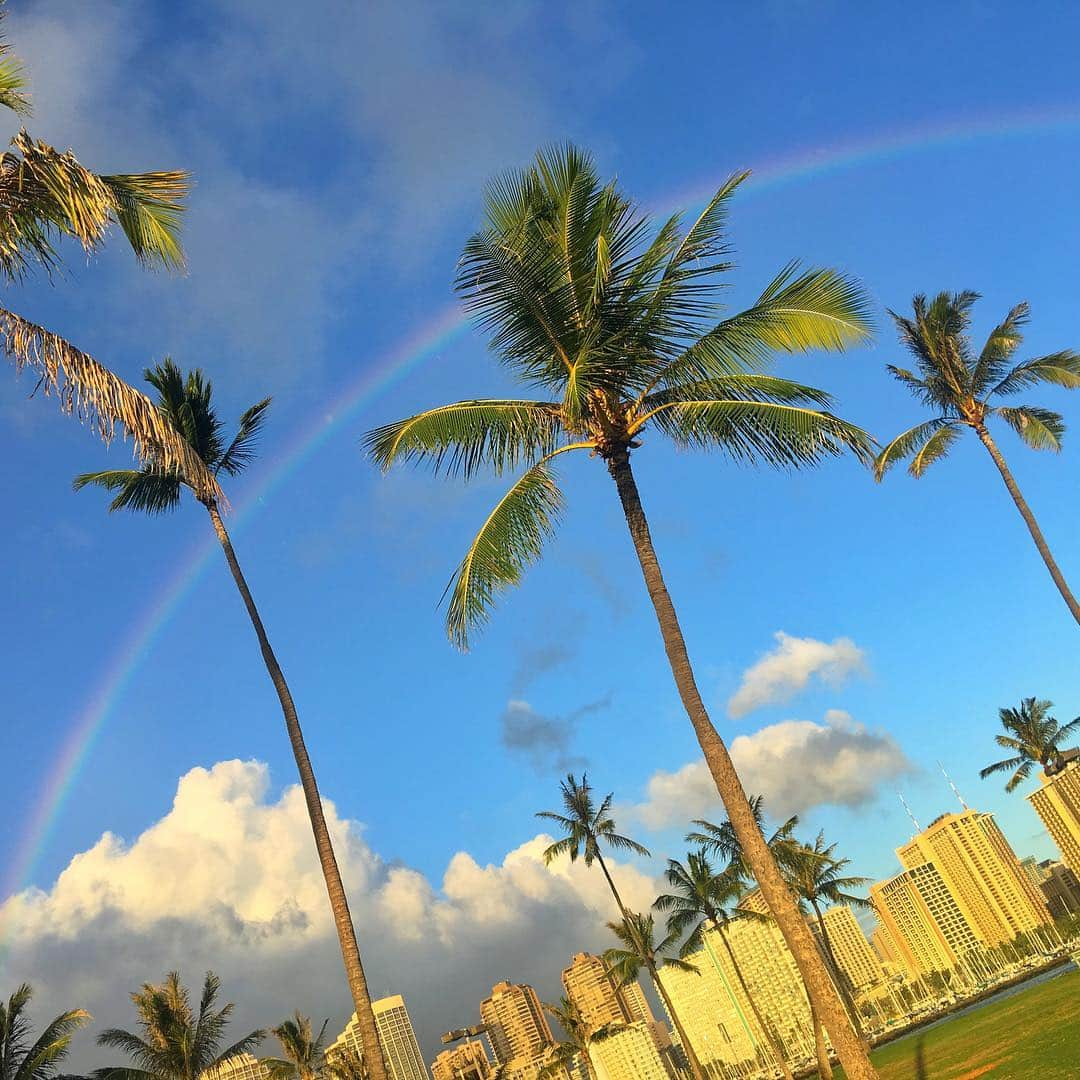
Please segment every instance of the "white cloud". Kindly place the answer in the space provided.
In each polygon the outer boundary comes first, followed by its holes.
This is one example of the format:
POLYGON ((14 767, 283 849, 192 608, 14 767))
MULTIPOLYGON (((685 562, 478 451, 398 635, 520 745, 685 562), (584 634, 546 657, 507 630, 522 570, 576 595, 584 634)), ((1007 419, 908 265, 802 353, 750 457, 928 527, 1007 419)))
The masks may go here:
MULTIPOLYGON (((171 810, 129 844, 110 833, 73 858, 50 890, 26 890, 0 906, 3 984, 33 983, 36 1019, 79 1005, 95 1016, 93 1029, 78 1038, 69 1065, 77 1072, 118 1059, 94 1046, 93 1032, 107 1026, 132 1024, 129 991, 177 966, 190 984, 211 968, 223 977, 227 999, 237 1001, 236 1032, 275 1023, 296 1007, 338 1026, 351 1009, 301 792, 295 785, 271 801, 268 769, 259 762, 227 761, 182 776, 171 810)), ((550 838, 540 834, 509 853, 497 864, 481 865, 465 851, 454 854, 438 887, 413 868, 388 864, 365 843, 358 824, 340 819, 331 802, 325 807, 353 911, 369 980, 376 995, 403 992, 427 1052, 435 1052, 438 1033, 477 1020, 479 1002, 502 977, 532 982, 548 1000, 557 990, 559 972, 575 950, 604 948, 614 905, 599 872, 565 861, 546 868, 541 855, 550 838)), ((613 872, 628 904, 643 909, 656 893, 656 882, 630 865, 613 863, 613 872)))
POLYGON ((807 686, 814 676, 832 686, 840 685, 848 676, 866 671, 865 653, 849 637, 838 638, 829 643, 812 638, 798 638, 779 630, 775 635, 778 645, 744 672, 740 686, 727 703, 728 714, 733 717, 741 717, 765 705, 786 702, 807 686))
MULTIPOLYGON (((730 744, 730 753, 745 788, 751 794, 763 794, 769 815, 778 819, 822 805, 838 805, 855 808, 874 800, 881 783, 912 771, 913 765, 892 737, 883 731, 872 731, 853 720, 845 711, 827 710, 823 724, 793 719, 765 727, 753 734, 737 736, 730 744)), ((694 818, 723 814, 716 790, 704 761, 694 761, 673 772, 659 771, 648 780, 645 801, 629 809, 647 827, 653 829, 690 822, 694 818)))

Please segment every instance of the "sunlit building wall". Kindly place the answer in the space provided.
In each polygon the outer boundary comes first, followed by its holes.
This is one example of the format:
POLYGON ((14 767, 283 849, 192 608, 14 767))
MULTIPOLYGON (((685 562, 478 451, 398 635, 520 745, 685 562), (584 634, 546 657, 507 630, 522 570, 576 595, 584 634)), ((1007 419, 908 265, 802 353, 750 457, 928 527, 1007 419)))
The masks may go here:
POLYGON ((883 981, 885 972, 850 907, 841 904, 824 912, 823 919, 837 963, 853 988, 860 989, 876 985, 883 981))
POLYGON ((512 1067, 506 1074, 508 1078, 517 1068, 528 1072, 533 1061, 541 1056, 553 1043, 552 1034, 535 989, 526 984, 512 984, 504 980, 494 986, 490 997, 481 1003, 480 1013, 498 1062, 512 1067))
POLYGON ((482 1042, 476 1040, 464 1043, 440 1053, 432 1063, 431 1070, 433 1080, 489 1080, 492 1071, 490 1059, 482 1042))
MULTIPOLYGON (((391 1080, 428 1080, 428 1075, 402 995, 393 995, 373 1002, 372 1006, 379 1040, 391 1080)), ((345 1029, 327 1052, 331 1057, 336 1049, 346 1047, 362 1057, 363 1048, 355 1012, 345 1029)))
POLYGON ((1075 874, 1080 875, 1080 760, 1069 763, 1060 773, 1051 777, 1041 774, 1041 787, 1027 796, 1062 855, 1063 861, 1075 874))
POLYGON ((206 1070, 203 1074, 203 1080, 267 1080, 268 1070, 252 1055, 248 1053, 242 1053, 230 1059, 225 1063, 215 1068, 206 1070))
POLYGON ((598 1080, 670 1080, 668 1072, 662 1060, 653 1035, 647 1024, 637 1020, 608 1037, 592 1044, 590 1054, 598 1075, 598 1080))
POLYGON ((949 889, 965 918, 984 945, 995 945, 1045 924, 1050 918, 1043 896, 1029 879, 991 814, 966 810, 962 813, 944 814, 897 851, 901 864, 907 869, 931 862, 949 889))

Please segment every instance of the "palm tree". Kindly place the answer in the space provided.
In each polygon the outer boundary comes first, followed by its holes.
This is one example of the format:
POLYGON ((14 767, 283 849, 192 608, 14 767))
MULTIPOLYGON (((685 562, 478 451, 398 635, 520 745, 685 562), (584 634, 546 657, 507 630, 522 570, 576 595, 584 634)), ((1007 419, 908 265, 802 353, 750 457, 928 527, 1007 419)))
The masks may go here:
POLYGON ((1006 785, 1006 791, 1011 792, 1028 779, 1035 764, 1056 771, 1062 759, 1061 744, 1080 731, 1080 716, 1061 726, 1049 713, 1054 704, 1050 701, 1030 697, 1022 699, 1019 708, 1003 708, 998 711, 1001 723, 1007 734, 999 734, 994 738, 999 746, 1013 752, 1013 756, 994 763, 980 770, 980 777, 985 778, 995 773, 1013 771, 1006 785))
POLYGON ((584 1062, 588 1078, 594 1080, 597 1074, 591 1055, 591 1045, 612 1035, 626 1025, 607 1024, 594 1031, 587 1022, 576 1005, 564 995, 558 1003, 543 1003, 543 1008, 558 1022, 566 1037, 552 1048, 552 1059, 543 1067, 540 1077, 551 1077, 563 1071, 567 1077, 573 1077, 574 1062, 579 1059, 584 1062))
POLYGON ((214 1008, 220 989, 220 980, 212 971, 206 974, 197 1013, 193 1010, 187 989, 181 984, 179 973, 174 971, 160 985, 146 984, 130 996, 137 1012, 140 1035, 121 1029, 107 1029, 98 1036, 98 1044, 126 1052, 134 1064, 95 1070, 93 1075, 98 1080, 200 1080, 204 1073, 252 1051, 266 1035, 260 1030, 251 1032, 223 1050, 222 1044, 234 1007, 231 1002, 218 1009, 214 1008))
POLYGON ((873 910, 870 901, 849 891, 868 884, 869 878, 847 875, 843 873, 850 864, 850 859, 835 857, 836 844, 826 845, 823 831, 818 833, 813 845, 803 845, 797 857, 790 862, 785 871, 789 883, 796 894, 813 911, 823 947, 836 983, 860 1038, 865 1039, 847 976, 836 957, 823 915, 822 904, 837 905, 844 904, 861 909, 873 910))
POLYGON ((594 861, 599 865, 618 906, 621 917, 626 918, 627 911, 601 853, 602 843, 613 850, 630 851, 647 857, 651 854, 643 845, 616 832, 616 824, 610 814, 614 793, 609 793, 597 807, 585 773, 579 783, 571 773, 560 784, 564 813, 543 810, 535 815, 539 818, 553 821, 566 831, 566 835, 549 845, 542 854, 546 865, 566 854, 572 862, 581 857, 587 867, 591 867, 594 861))
POLYGON ((620 989, 638 980, 642 967, 646 969, 675 1027, 695 1080, 704 1080, 704 1075, 698 1058, 667 991, 658 974, 659 966, 664 965, 699 974, 696 967, 673 951, 678 939, 678 934, 670 933, 657 942, 653 915, 628 912, 621 921, 606 923, 623 947, 611 947, 602 954, 611 975, 620 989))
MULTIPOLYGON (((36 1039, 32 1039, 31 1025, 26 1011, 33 995, 32 987, 24 983, 11 995, 6 1003, 0 1000, 0 1080, 52 1080, 58 1073, 57 1066, 68 1054, 72 1037, 76 1031, 91 1019, 90 1014, 82 1009, 69 1010, 54 1018, 36 1039)), ((3 68, 0 62, 0 80, 2 80, 3 68)))
POLYGON ((670 858, 665 876, 674 891, 658 897, 653 906, 657 910, 667 914, 667 930, 679 937, 686 935, 680 954, 683 958, 704 946, 724 984, 730 1000, 755 1051, 760 1053, 757 1041, 720 964, 713 952, 706 930, 709 925, 716 931, 724 947, 733 970, 773 1059, 788 1080, 792 1080, 793 1074, 767 1023, 757 1007, 728 936, 729 927, 738 919, 761 918, 753 912, 736 906, 747 890, 739 874, 729 867, 725 872, 715 872, 704 849, 688 853, 685 864, 670 858))
MULTIPOLYGON (((290 689, 274 652, 223 521, 217 499, 191 490, 207 511, 257 638, 265 665, 278 697, 299 775, 339 940, 371 1080, 387 1080, 370 998, 350 911, 323 811, 320 795, 290 689)), ((211 474, 234 476, 242 472, 254 457, 256 441, 270 404, 268 397, 241 414, 235 436, 227 442, 212 403, 212 385, 198 369, 186 375, 169 359, 144 374, 157 393, 159 413, 178 431, 211 474)), ((76 490, 92 484, 115 494, 109 510, 129 509, 156 514, 176 509, 188 484, 187 475, 147 466, 137 470, 108 470, 83 474, 74 481, 76 490)))
POLYGON ((311 1020, 297 1010, 292 1018, 285 1020, 270 1031, 280 1044, 283 1056, 279 1058, 266 1057, 260 1060, 270 1080, 318 1080, 324 1074, 325 1060, 325 1036, 328 1020, 324 1021, 317 1036, 313 1036, 311 1020))
MULTIPOLYGON (((696 819, 692 822, 699 828, 686 833, 685 840, 722 859, 730 869, 744 879, 753 879, 753 873, 741 843, 730 820, 726 818, 718 825, 703 819, 696 819)), ((774 859, 782 870, 796 858, 802 846, 793 834, 799 823, 798 815, 793 815, 774 830, 766 843, 774 859)), ((763 795, 753 795, 748 801, 755 824, 759 832, 764 834, 764 806, 763 795)))
POLYGON ((329 1080, 370 1080, 370 1076, 362 1056, 349 1046, 330 1047, 325 1057, 325 1066, 324 1071, 329 1080))
POLYGON ((674 215, 648 240, 649 222, 611 183, 603 185, 588 155, 569 147, 539 153, 533 167, 493 182, 486 197, 487 224, 466 243, 457 283, 468 307, 492 333, 492 349, 523 383, 549 393, 549 399, 464 400, 427 411, 370 432, 365 440, 374 462, 385 469, 399 461, 426 461, 436 469, 470 478, 480 471, 524 470, 488 516, 448 588, 447 632, 460 648, 489 615, 499 593, 518 583, 556 526, 564 501, 555 475, 555 459, 581 454, 603 461, 616 488, 677 688, 715 783, 770 906, 847 1066, 849 1080, 865 1080, 876 1075, 852 1031, 807 929, 756 827, 737 773, 701 699, 675 609, 664 581, 630 462, 649 430, 681 447, 720 450, 735 460, 791 469, 816 463, 849 449, 868 460, 872 441, 863 431, 829 413, 827 393, 761 372, 773 350, 843 349, 869 337, 866 297, 854 282, 832 270, 783 269, 749 309, 720 319, 715 302, 721 273, 730 269, 724 226, 730 198, 748 174, 735 175, 720 188, 688 231, 674 215))
POLYGON ((1067 584, 1031 511, 986 424, 991 415, 1002 419, 1032 449, 1059 451, 1066 426, 1059 414, 1033 405, 1006 406, 995 401, 1044 382, 1072 389, 1080 386, 1080 354, 1069 349, 1011 364, 1023 338, 1022 329, 1029 319, 1028 303, 1017 304, 993 331, 976 357, 967 336, 971 309, 979 294, 969 291, 954 294, 941 292, 931 301, 919 294, 913 300, 913 319, 891 312, 901 340, 915 356, 918 373, 890 365, 888 370, 937 415, 897 436, 878 454, 874 475, 880 481, 890 466, 911 456, 910 474, 918 479, 932 463, 944 458, 965 427, 974 430, 995 464, 1053 580, 1074 618, 1080 623, 1080 605, 1067 584))
MULTIPOLYGON (((62 154, 23 130, 12 139, 10 149, 0 153, 0 282, 16 285, 38 266, 51 276, 62 264, 56 242, 73 237, 89 255, 100 249, 112 224, 120 228, 139 261, 148 266, 182 270, 185 261, 180 241, 180 221, 190 184, 187 172, 175 171, 100 176, 84 168, 70 150, 62 154)), ((167 470, 182 469, 203 494, 222 495, 215 482, 188 447, 160 417, 149 399, 96 361, 56 335, 0 307, 0 336, 3 348, 17 370, 30 367, 46 394, 55 393, 62 410, 92 423, 102 438, 109 442, 118 424, 131 436, 138 460, 167 470)), ((11 46, 0 37, 0 106, 23 115, 30 112, 21 64, 11 53, 11 46)))

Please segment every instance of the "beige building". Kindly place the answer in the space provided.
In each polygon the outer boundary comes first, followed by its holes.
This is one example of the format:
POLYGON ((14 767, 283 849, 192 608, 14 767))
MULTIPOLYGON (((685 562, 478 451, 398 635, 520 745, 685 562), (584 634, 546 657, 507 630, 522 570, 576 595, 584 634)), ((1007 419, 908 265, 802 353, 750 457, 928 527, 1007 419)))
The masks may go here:
POLYGON ((897 851, 902 866, 908 869, 929 863, 934 865, 981 944, 997 945, 1045 924, 1050 918, 1043 896, 1029 879, 991 814, 966 809, 963 813, 944 814, 897 851))
POLYGON ((562 973, 562 983, 567 996, 579 1010, 591 1033, 608 1024, 622 1024, 638 1022, 648 1025, 655 1021, 639 984, 635 982, 621 988, 617 987, 604 962, 600 957, 587 953, 579 953, 573 957, 571 963, 562 973))
MULTIPOLYGON (((374 1001, 372 1005, 379 1040, 391 1080, 428 1080, 428 1075, 402 995, 394 995, 374 1001)), ((348 1025, 326 1052, 331 1057, 339 1048, 347 1048, 362 1056, 363 1050, 356 1015, 354 1012, 348 1025)))
POLYGON ((508 1079, 515 1069, 524 1068, 542 1055, 554 1042, 550 1028, 535 990, 527 984, 512 984, 504 980, 494 986, 490 997, 482 1002, 480 1008, 481 1019, 485 1025, 497 1060, 501 1064, 511 1066, 507 1073, 508 1079))
POLYGON ((489 1080, 492 1071, 491 1064, 486 1049, 480 1040, 466 1042, 440 1053, 432 1063, 431 1070, 433 1080, 489 1080))
POLYGON ((1041 773, 1041 786, 1027 797, 1060 851, 1064 862, 1074 873, 1080 876, 1080 758, 1068 763, 1061 772, 1049 777, 1041 773))
POLYGON ((647 1024, 641 1021, 635 1021, 609 1037, 593 1043, 591 1047, 591 1058, 597 1073, 597 1080, 670 1080, 669 1074, 662 1060, 653 1035, 647 1024))
POLYGON ((907 965, 900 947, 890 931, 879 919, 879 924, 871 935, 870 941, 880 960, 883 965, 891 965, 907 970, 907 965))
POLYGON ((1048 907, 1054 917, 1080 912, 1080 880, 1074 872, 1061 861, 1047 860, 1039 864, 1039 870, 1042 877, 1039 886, 1047 902, 1048 907))
MULTIPOLYGON (((660 977, 703 1067, 721 1070, 726 1066, 738 1066, 768 1059, 767 1044, 731 960, 716 930, 705 933, 703 948, 687 958, 696 967, 696 974, 669 967, 660 969, 660 977)), ((735 922, 726 932, 736 963, 764 1021, 790 1061, 809 1060, 813 1053, 813 1038, 806 998, 796 966, 776 923, 746 919, 735 922)))
POLYGON ((978 939, 936 867, 930 862, 910 868, 891 878, 870 886, 870 897, 886 935, 881 939, 897 950, 905 967, 913 974, 918 976, 955 967, 963 954, 977 947, 978 939))
POLYGON ((836 961, 853 990, 862 990, 884 982, 885 974, 880 961, 871 946, 850 907, 843 905, 831 908, 823 913, 823 920, 836 961))
POLYGON ((203 1080, 267 1080, 268 1070, 254 1056, 248 1053, 243 1053, 231 1059, 226 1063, 216 1068, 206 1070, 203 1074, 203 1080))

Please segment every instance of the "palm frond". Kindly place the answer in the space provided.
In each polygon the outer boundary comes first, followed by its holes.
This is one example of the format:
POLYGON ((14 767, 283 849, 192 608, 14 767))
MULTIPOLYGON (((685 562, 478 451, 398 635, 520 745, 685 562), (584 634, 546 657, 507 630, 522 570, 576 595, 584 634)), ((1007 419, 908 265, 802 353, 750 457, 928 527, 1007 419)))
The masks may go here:
POLYGON ((161 415, 152 401, 95 360, 56 335, 4 309, 0 309, 0 334, 5 352, 18 371, 27 367, 36 373, 45 392, 56 396, 62 411, 93 425, 101 439, 108 444, 114 436, 118 425, 132 438, 136 456, 143 464, 167 473, 179 472, 200 498, 216 499, 224 505, 224 497, 214 476, 176 429, 161 415))
POLYGON ((920 478, 931 465, 945 457, 960 435, 960 429, 954 425, 946 424, 933 433, 913 455, 909 468, 910 475, 916 479, 920 478))
POLYGON ((544 541, 552 534, 562 510, 563 498, 549 464, 542 460, 524 473, 501 499, 478 532, 447 590, 450 596, 446 623, 449 636, 459 648, 467 649, 470 632, 483 624, 489 616, 499 594, 520 582, 526 568, 539 558, 544 541))
POLYGON ((861 462, 868 463, 873 459, 873 440, 865 431, 827 412, 775 402, 751 402, 739 400, 706 399, 694 401, 679 401, 659 406, 648 417, 678 445, 721 450, 734 460, 783 468, 794 468, 816 464, 850 449, 861 462))
POLYGON ((190 177, 188 173, 174 170, 134 174, 103 175, 100 179, 112 197, 112 213, 139 261, 148 266, 180 271, 185 268, 185 259, 180 237, 182 215, 185 209, 183 202, 190 190, 190 177))
POLYGON ((245 411, 240 418, 236 434, 217 462, 215 472, 224 472, 228 475, 237 475, 247 467, 255 457, 255 444, 260 434, 272 399, 267 397, 245 411))
POLYGON ((455 402, 370 431, 364 438, 365 448, 376 465, 384 470, 401 461, 411 462, 428 461, 434 471, 471 478, 480 468, 491 468, 498 474, 549 453, 556 448, 560 432, 558 406, 547 402, 493 399, 455 402))
MULTIPOLYGON (((28 115, 31 111, 29 99, 25 92, 27 82, 22 62, 11 54, 12 46, 0 38, 0 105, 20 115, 28 115)), ((5 15, 0 11, 0 19, 5 15)))
POLYGON ((937 417, 931 420, 918 424, 897 436, 882 449, 875 459, 873 468, 875 479, 880 482, 888 470, 894 465, 923 449, 929 440, 940 431, 948 427, 953 422, 947 417, 937 417))
POLYGON ((999 383, 1004 373, 1005 365, 1024 339, 1022 329, 1030 319, 1030 308, 1026 302, 1021 302, 1012 308, 1005 318, 990 334, 980 354, 972 375, 972 392, 977 397, 982 395, 995 383, 999 383))
POLYGON ((73 482, 73 490, 78 491, 87 486, 95 486, 117 493, 109 506, 110 512, 128 509, 153 515, 172 511, 180 505, 182 489, 182 484, 175 474, 166 474, 151 470, 106 470, 79 474, 73 482))
POLYGON ((997 407, 996 412, 1021 438, 1030 447, 1037 450, 1047 450, 1060 451, 1065 429, 1063 417, 1056 412, 1032 406, 1021 406, 1017 407, 997 407))
POLYGON ((990 396, 1011 394, 1040 383, 1047 383, 1071 389, 1080 387, 1080 354, 1072 350, 1063 350, 1058 352, 1026 361, 1017 365, 1002 378, 990 391, 990 396))

